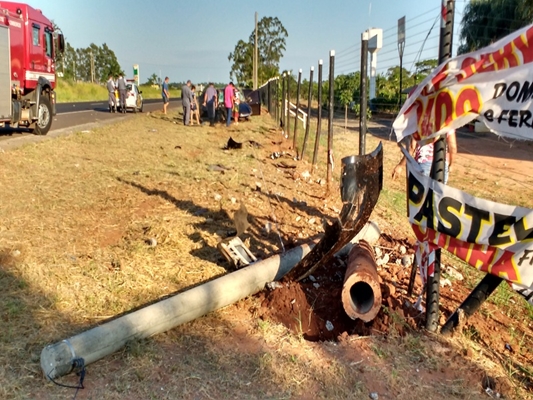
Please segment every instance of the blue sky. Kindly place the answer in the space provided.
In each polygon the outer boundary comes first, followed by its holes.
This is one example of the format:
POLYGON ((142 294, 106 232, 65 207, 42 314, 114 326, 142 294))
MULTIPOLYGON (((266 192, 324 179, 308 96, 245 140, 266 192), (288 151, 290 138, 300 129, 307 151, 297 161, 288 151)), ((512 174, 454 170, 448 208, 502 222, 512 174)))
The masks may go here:
MULTIPOLYGON (((142 83, 153 73, 168 75, 173 83, 190 79, 194 82, 214 81, 225 82, 229 80, 230 63, 227 58, 239 39, 247 39, 254 28, 254 14, 258 11, 258 18, 265 16, 278 17, 288 32, 285 54, 280 64, 281 69, 303 70, 306 77, 311 65, 317 65, 318 59, 324 59, 326 70, 330 49, 337 52, 335 73, 349 72, 360 69, 360 38, 363 31, 371 27, 382 28, 384 32, 384 47, 378 55, 378 73, 399 64, 397 48, 397 20, 406 15, 406 44, 404 66, 409 69, 437 15, 442 0, 321 0, 218 1, 210 0, 182 1, 178 0, 141 1, 77 0, 30 0, 29 4, 42 10, 44 14, 58 24, 73 47, 86 47, 92 42, 98 45, 107 43, 117 56, 119 62, 128 76, 132 76, 132 64, 139 64, 142 83)), ((424 45, 423 58, 437 58, 439 21, 424 45)), ((458 24, 466 0, 457 0, 455 45, 458 41, 458 24)))

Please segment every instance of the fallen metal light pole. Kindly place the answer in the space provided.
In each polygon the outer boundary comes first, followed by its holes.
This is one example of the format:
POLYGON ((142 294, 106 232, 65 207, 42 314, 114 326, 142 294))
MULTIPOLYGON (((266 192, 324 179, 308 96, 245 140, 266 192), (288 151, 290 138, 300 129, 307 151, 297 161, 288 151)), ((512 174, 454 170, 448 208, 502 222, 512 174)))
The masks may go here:
POLYGON ((366 322, 372 321, 376 316, 380 310, 382 297, 376 263, 373 250, 368 243, 363 240, 353 246, 349 254, 345 279, 342 291, 342 301, 344 309, 351 319, 360 319, 366 322))
POLYGON ((179 325, 193 320, 219 308, 232 304, 263 289, 266 283, 280 279, 296 265, 313 247, 312 243, 294 248, 283 254, 274 256, 181 293, 96 327, 65 340, 45 347, 41 354, 41 367, 45 376, 50 380, 71 373, 82 358, 84 366, 92 363, 124 347, 128 341, 145 338, 171 329, 179 325))

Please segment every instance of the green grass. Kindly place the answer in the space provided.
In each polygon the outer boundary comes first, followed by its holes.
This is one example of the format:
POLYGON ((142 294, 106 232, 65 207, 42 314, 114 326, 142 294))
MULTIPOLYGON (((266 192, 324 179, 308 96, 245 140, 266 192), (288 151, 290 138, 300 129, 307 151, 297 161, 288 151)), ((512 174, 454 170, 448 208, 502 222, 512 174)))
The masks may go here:
POLYGON ((57 96, 57 103, 84 101, 95 101, 106 100, 108 97, 107 89, 103 86, 96 84, 84 82, 73 82, 62 79, 58 79, 56 88, 57 96))
MULTIPOLYGON (((106 87, 100 84, 84 82, 74 82, 58 78, 56 90, 58 103, 92 101, 104 101, 108 99, 108 93, 106 87)), ((141 85, 139 88, 142 93, 143 98, 148 99, 154 99, 161 98, 161 89, 145 85, 141 85)), ((181 90, 175 89, 170 89, 170 95, 171 99, 175 99, 181 97, 181 90)))
MULTIPOLYGON (((143 98, 148 99, 156 99, 161 98, 161 89, 147 85, 140 85, 139 90, 143 92, 142 93, 143 98)), ((181 98, 181 90, 177 89, 170 89, 170 95, 171 99, 181 98)))

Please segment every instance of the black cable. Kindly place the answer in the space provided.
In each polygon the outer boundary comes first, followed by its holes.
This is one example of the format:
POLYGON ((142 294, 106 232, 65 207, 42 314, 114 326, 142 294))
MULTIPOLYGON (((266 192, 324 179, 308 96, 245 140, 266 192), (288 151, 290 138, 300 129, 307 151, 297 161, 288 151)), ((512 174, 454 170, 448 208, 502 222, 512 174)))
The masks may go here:
POLYGON ((70 371, 66 374, 68 374, 76 370, 79 370, 75 373, 79 378, 78 384, 76 386, 63 384, 53 379, 50 375, 51 372, 55 370, 55 368, 47 374, 47 378, 53 383, 57 386, 72 389, 77 389, 74 395, 73 400, 75 400, 80 389, 85 389, 83 384, 86 374, 86 370, 83 358, 77 358, 72 360, 71 367, 70 371))

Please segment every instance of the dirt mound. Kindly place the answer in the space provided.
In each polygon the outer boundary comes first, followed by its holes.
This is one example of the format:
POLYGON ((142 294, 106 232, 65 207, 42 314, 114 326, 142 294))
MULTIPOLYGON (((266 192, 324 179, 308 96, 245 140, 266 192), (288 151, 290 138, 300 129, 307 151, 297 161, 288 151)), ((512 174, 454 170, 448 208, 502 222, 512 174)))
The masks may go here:
MULTIPOLYGON (((397 241, 384 234, 380 239, 378 249, 386 249, 389 256, 389 264, 378 269, 383 297, 382 308, 374 320, 368 323, 358 320, 351 320, 344 311, 341 300, 341 294, 346 268, 346 259, 337 259, 327 266, 317 269, 313 275, 300 282, 281 282, 282 287, 260 293, 261 307, 259 311, 261 318, 283 324, 293 332, 311 341, 336 340, 341 334, 356 335, 385 334, 392 330, 402 335, 411 328, 415 328, 423 316, 406 298, 410 268, 404 267, 396 261, 401 260, 400 245, 409 249, 413 246, 406 240, 397 241)), ((419 282, 416 283, 415 292, 420 290, 419 282)))

